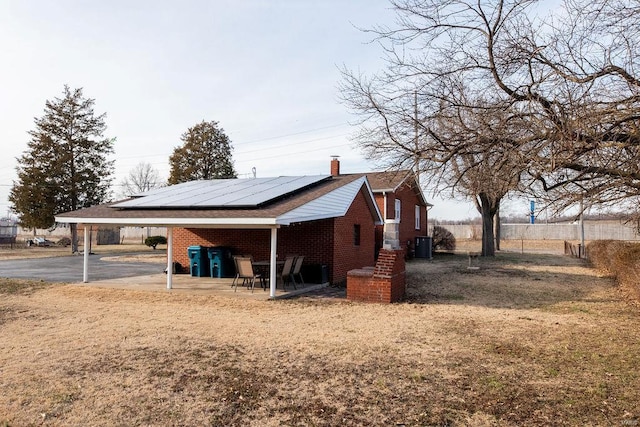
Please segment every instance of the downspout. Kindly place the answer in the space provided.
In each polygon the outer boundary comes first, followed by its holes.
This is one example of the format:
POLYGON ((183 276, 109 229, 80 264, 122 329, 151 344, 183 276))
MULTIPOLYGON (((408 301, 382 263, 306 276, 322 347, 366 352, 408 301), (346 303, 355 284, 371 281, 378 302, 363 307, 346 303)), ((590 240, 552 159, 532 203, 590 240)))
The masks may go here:
POLYGON ((387 193, 385 192, 383 192, 383 207, 384 211, 383 216, 383 223, 386 223, 387 217, 387 207, 388 209, 387 202, 388 204, 387 197, 387 193))

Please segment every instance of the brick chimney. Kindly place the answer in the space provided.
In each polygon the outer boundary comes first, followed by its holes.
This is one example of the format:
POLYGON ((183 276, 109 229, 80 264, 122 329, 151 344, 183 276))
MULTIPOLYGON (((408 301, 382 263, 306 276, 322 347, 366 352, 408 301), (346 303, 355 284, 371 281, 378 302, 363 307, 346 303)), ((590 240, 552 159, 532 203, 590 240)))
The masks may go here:
POLYGON ((332 155, 331 166, 330 170, 331 176, 339 176, 340 174, 340 163, 338 159, 340 157, 337 155, 332 155))

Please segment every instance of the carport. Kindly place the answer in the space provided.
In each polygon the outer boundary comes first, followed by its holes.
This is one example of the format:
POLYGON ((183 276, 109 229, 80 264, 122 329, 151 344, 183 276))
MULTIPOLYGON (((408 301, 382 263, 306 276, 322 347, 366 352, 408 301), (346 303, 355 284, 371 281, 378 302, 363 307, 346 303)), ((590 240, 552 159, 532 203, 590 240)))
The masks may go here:
MULTIPOLYGON (((277 233, 279 225, 242 224, 238 223, 234 224, 221 224, 217 223, 203 224, 199 222, 193 223, 188 221, 184 222, 157 222, 152 220, 135 223, 116 223, 112 221, 104 222, 86 219, 82 219, 78 223, 84 227, 84 248, 89 247, 89 243, 90 227, 98 225, 125 226, 135 226, 144 227, 151 226, 167 228, 167 261, 166 288, 170 290, 173 284, 173 268, 174 256, 173 229, 177 227, 184 228, 227 228, 243 230, 248 229, 262 229, 266 228, 270 230, 271 241, 270 250, 270 267, 269 271, 270 289, 270 297, 275 297, 276 271, 276 261, 277 233)), ((83 275, 83 283, 89 283, 89 252, 84 250, 83 275)))
MULTIPOLYGON (((89 244, 89 227, 96 225, 154 227, 167 227, 167 264, 166 289, 173 289, 174 228, 193 229, 269 230, 269 269, 270 297, 274 298, 276 294, 278 231, 281 227, 297 223, 341 217, 346 215, 355 199, 362 197, 367 207, 368 221, 372 224, 381 223, 381 216, 367 180, 364 176, 347 175, 338 177, 326 176, 312 176, 194 181, 153 190, 123 201, 91 207, 58 215, 55 220, 60 223, 74 223, 84 227, 84 243, 87 248, 89 244)), ((83 268, 83 282, 89 282, 89 254, 85 250, 83 268)))

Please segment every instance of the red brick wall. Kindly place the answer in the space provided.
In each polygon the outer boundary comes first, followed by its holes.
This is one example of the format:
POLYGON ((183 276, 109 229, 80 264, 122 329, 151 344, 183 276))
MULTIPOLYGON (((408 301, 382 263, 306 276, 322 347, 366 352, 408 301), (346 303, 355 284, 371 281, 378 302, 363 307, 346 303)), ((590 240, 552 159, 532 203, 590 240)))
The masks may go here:
POLYGON ((415 236, 426 236, 427 231, 426 220, 426 208, 421 205, 420 214, 420 230, 415 230, 415 205, 420 204, 419 200, 413 189, 409 186, 403 186, 400 187, 396 193, 396 197, 401 200, 401 219, 399 228, 400 242, 403 247, 410 239, 412 243, 412 245, 415 244, 415 236))
MULTIPOLYGON (((233 254, 245 254, 252 255, 255 260, 266 260, 270 258, 271 237, 271 231, 267 229, 212 229, 194 228, 190 229, 176 228, 174 232, 174 259, 184 266, 189 266, 189 259, 187 253, 187 248, 192 245, 213 246, 225 246, 233 248, 233 254)), ((304 255, 307 263, 332 265, 333 233, 333 219, 306 222, 278 228, 277 245, 277 256, 279 260, 284 260, 287 255, 304 255)))
POLYGON ((192 245, 213 246, 227 246, 233 248, 234 254, 249 254, 253 255, 255 259, 265 260, 269 258, 270 250, 270 230, 264 229, 257 230, 245 229, 211 229, 195 228, 191 229, 175 228, 173 233, 174 245, 174 260, 188 268, 189 264, 189 259, 187 253, 187 248, 192 245))
POLYGON ((334 284, 346 284, 347 271, 366 266, 373 266, 375 262, 375 224, 362 190, 361 190, 355 199, 344 217, 336 218, 334 234, 335 238, 333 246, 334 250, 334 259, 332 275, 334 284), (355 246, 353 240, 353 229, 354 224, 360 224, 360 246, 355 246))
POLYGON ((405 297, 406 284, 404 254, 402 250, 397 251, 383 250, 381 250, 374 270, 365 270, 359 269, 349 271, 348 275, 347 292, 347 299, 354 301, 373 302, 388 303, 401 301, 405 297))
MULTIPOLYGON (((348 270, 374 265, 374 246, 375 242, 374 221, 366 202, 365 196, 361 190, 344 217, 299 223, 281 227, 278 232, 277 256, 281 261, 289 254, 305 256, 304 264, 327 264, 330 283, 345 284, 348 270), (353 244, 353 224, 361 224, 361 238, 359 247, 353 244)), ((233 248, 234 254, 250 254, 257 260, 267 260, 270 255, 270 230, 264 229, 257 230, 247 229, 210 229, 194 228, 190 229, 176 228, 174 232, 174 260, 189 268, 187 247, 192 245, 215 246, 227 246, 233 248)))
POLYGON ((333 283, 333 278, 332 269, 334 262, 333 243, 334 245, 334 219, 320 220, 293 224, 278 230, 278 257, 283 260, 288 254, 305 255, 304 264, 320 264, 327 265, 330 283, 333 283))
MULTIPOLYGON (((408 240, 411 240, 413 249, 415 242, 415 236, 427 236, 427 216, 426 207, 421 205, 420 200, 411 187, 407 185, 403 185, 394 193, 387 193, 387 219, 395 219, 395 201, 397 197, 401 202, 401 215, 399 229, 399 239, 401 247, 405 248, 408 240), (415 230, 415 207, 418 203, 421 207, 420 212, 420 230, 415 230)), ((378 207, 384 218, 384 196, 378 192, 375 196, 378 207)), ((382 231, 380 231, 380 239, 377 244, 382 245, 382 231)), ((382 230, 383 226, 378 226, 382 230)))

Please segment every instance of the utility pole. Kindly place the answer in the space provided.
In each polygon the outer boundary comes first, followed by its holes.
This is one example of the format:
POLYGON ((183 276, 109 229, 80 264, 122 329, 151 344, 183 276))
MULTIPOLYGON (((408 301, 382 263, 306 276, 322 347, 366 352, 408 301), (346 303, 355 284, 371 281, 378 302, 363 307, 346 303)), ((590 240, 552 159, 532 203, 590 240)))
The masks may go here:
POLYGON ((417 89, 414 93, 414 151, 415 149, 414 156, 414 172, 418 186, 420 185, 419 178, 419 159, 417 153, 418 153, 419 141, 418 134, 419 136, 418 117, 417 89))
POLYGON ((580 214, 579 218, 580 236, 580 241, 579 258, 586 256, 585 245, 584 218, 583 220, 584 212, 584 192, 581 197, 580 204, 580 214))

